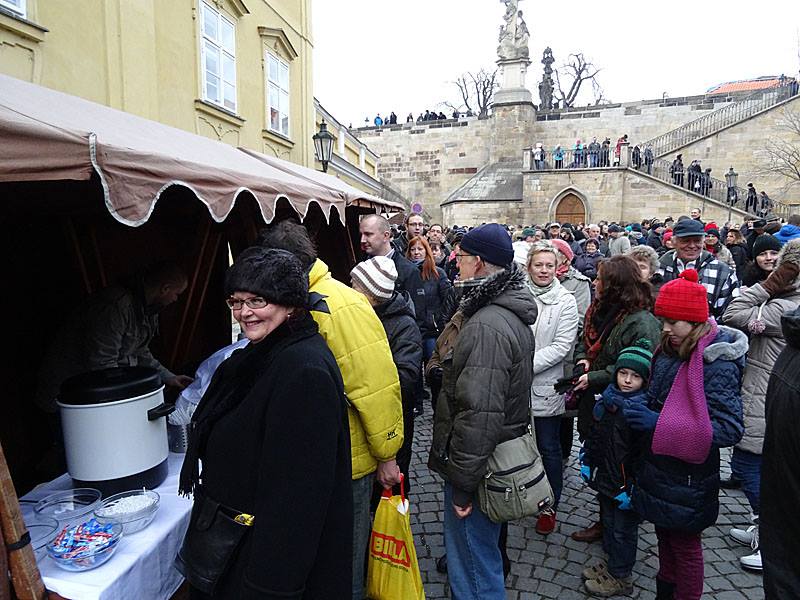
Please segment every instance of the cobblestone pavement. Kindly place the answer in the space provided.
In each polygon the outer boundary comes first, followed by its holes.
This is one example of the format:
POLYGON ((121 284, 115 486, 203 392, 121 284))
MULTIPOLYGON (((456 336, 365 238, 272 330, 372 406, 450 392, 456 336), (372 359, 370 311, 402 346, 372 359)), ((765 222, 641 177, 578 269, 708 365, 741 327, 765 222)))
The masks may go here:
MULTIPOLYGON (((601 545, 574 542, 569 536, 572 532, 590 525, 597 516, 597 507, 593 492, 580 481, 577 465, 577 437, 565 473, 565 483, 558 515, 558 528, 546 538, 534 532, 535 518, 509 525, 508 553, 512 563, 511 572, 506 581, 507 598, 513 600, 557 598, 564 600, 589 598, 583 588, 580 573, 583 567, 602 555, 601 545)), ((449 598, 447 579, 435 570, 435 559, 444 554, 443 525, 443 485, 441 479, 427 469, 427 459, 431 441, 432 423, 430 408, 427 404, 425 414, 417 419, 415 425, 414 456, 411 467, 414 486, 410 495, 412 506, 411 523, 427 599, 449 598)), ((764 598, 761 574, 743 571, 738 562, 738 557, 750 553, 750 549, 736 544, 727 534, 731 527, 744 527, 749 524, 749 506, 743 492, 722 490, 720 498, 720 515, 716 526, 706 530, 703 536, 705 564, 705 597, 721 600, 760 600, 764 598)), ((655 597, 655 577, 658 567, 656 538, 653 526, 648 523, 641 526, 636 566, 633 573, 634 587, 633 598, 650 599, 655 597)), ((729 452, 723 456, 723 469, 727 468, 729 452)))

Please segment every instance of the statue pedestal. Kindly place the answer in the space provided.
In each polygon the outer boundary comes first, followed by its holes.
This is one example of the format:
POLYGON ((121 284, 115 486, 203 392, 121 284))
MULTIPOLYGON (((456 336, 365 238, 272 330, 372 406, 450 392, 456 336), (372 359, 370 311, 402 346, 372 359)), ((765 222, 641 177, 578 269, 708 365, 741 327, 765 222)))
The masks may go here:
POLYGON ((521 57, 512 59, 501 59, 497 61, 498 66, 500 70, 500 89, 494 94, 493 105, 521 104, 533 104, 533 97, 525 82, 528 67, 531 63, 530 59, 521 57))

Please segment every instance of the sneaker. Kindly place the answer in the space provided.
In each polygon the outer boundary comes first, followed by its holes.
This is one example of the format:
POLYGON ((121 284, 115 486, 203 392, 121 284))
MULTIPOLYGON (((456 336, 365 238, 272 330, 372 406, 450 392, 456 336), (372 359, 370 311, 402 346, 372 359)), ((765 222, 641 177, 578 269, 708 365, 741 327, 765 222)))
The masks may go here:
POLYGON ((581 575, 584 580, 589 580, 596 579, 603 575, 607 573, 607 563, 605 560, 601 560, 596 564, 588 567, 583 570, 581 575))
POLYGON ((730 536, 738 543, 745 546, 752 546, 755 535, 755 531, 757 530, 757 525, 752 525, 746 529, 734 528, 730 529, 730 536))
POLYGON ((536 532, 542 535, 548 535, 555 529, 556 523, 556 514, 554 510, 550 509, 546 509, 539 514, 535 528, 536 532))
POLYGON ((761 571, 763 569, 759 545, 759 534, 757 526, 754 527, 752 532, 753 538, 751 543, 751 547, 753 551, 753 554, 746 556, 740 558, 740 562, 743 568, 761 571))
POLYGON ((741 557, 740 560, 741 565, 746 569, 761 571, 763 570, 760 550, 756 550, 753 554, 746 556, 741 557))
POLYGON ((606 572, 595 579, 586 580, 584 584, 588 592, 594 596, 609 597, 619 595, 631 595, 633 591, 632 581, 631 577, 621 578, 615 578, 606 572))

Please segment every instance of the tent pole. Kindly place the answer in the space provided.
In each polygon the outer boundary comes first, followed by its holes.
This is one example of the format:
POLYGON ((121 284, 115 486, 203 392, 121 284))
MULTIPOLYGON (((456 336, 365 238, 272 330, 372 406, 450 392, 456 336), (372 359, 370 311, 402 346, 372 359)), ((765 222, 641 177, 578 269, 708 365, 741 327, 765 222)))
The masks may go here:
MULTIPOLYGON (((212 272, 215 264, 215 259, 222 236, 221 234, 217 233, 214 238, 212 251, 210 256, 209 267, 206 271, 199 299, 197 306, 203 306, 208 289, 212 272)), ((187 354, 191 351, 191 347, 196 330, 200 315, 201 310, 195 310, 193 314, 192 324, 188 334, 188 338, 185 347, 185 353, 187 354)))
MULTIPOLYGON (((19 600, 40 600, 45 597, 45 589, 35 559, 32 546, 28 544, 16 550, 8 552, 8 559, 12 581, 16 595, 19 600)), ((2 527, 3 540, 5 545, 10 545, 19 542, 27 531, 20 510, 19 503, 2 448, 0 443, 0 523, 2 527)))
MULTIPOLYGON (((9 600, 11 599, 8 575, 9 569, 7 552, 5 543, 3 542, 0 546, 0 600, 9 600)), ((2 533, 2 524, 0 521, 0 540, 4 540, 2 533)))
POLYGON ((90 227, 89 231, 98 271, 101 285, 103 288, 107 287, 107 281, 103 264, 101 258, 96 232, 96 227, 93 223, 90 227))
POLYGON ((206 218, 205 225, 206 225, 200 250, 197 255, 197 260, 188 290, 185 303, 178 330, 176 334, 170 361, 169 366, 175 369, 175 362, 178 356, 180 343, 186 324, 189 312, 193 306, 193 300, 199 274, 201 268, 203 263, 203 257, 209 240, 211 228, 210 220, 206 218))
POLYGON ((68 217, 66 221, 66 226, 77 258, 87 295, 92 294, 92 286, 89 277, 85 261, 82 253, 77 235, 72 218, 68 217))

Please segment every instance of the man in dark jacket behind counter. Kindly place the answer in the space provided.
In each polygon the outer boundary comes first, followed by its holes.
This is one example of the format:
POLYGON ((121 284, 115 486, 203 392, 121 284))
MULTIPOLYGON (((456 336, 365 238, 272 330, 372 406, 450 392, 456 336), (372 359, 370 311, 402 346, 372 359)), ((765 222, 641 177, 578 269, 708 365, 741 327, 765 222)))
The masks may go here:
POLYGON ((525 284, 527 274, 513 262, 513 248, 507 232, 497 223, 478 226, 463 237, 458 256, 461 279, 480 279, 481 283, 467 293, 459 306, 465 320, 452 351, 443 358, 443 383, 437 407, 429 466, 445 479, 444 532, 452 597, 462 600, 499 600, 505 598, 502 558, 498 543, 501 526, 489 520, 478 506, 476 491, 487 470, 487 462, 498 444, 522 436, 530 422, 530 389, 532 380, 534 341, 531 327, 537 316, 536 304, 525 284))
POLYGON ((797 499, 800 495, 800 434, 797 429, 800 418, 800 385, 797 374, 800 369, 800 308, 782 316, 782 328, 787 344, 774 366, 766 393, 766 426, 762 458, 761 486, 760 545, 763 564, 765 599, 776 600, 795 597, 800 589, 800 514, 797 509, 797 499))

